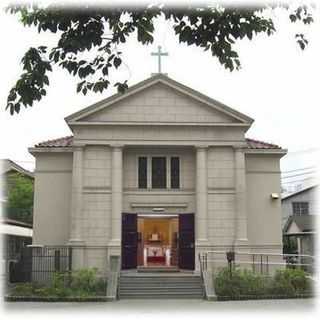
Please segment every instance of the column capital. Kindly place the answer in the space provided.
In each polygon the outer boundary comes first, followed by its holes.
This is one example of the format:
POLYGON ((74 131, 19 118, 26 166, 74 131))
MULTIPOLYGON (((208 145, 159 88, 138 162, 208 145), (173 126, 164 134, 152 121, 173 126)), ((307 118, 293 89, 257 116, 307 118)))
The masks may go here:
POLYGON ((73 151, 83 151, 84 149, 84 145, 76 145, 72 146, 73 151))
POLYGON ((245 144, 237 144, 239 145, 234 145, 232 146, 235 151, 238 152, 243 152, 249 147, 245 144))
POLYGON ((208 144, 198 144, 200 145, 196 145, 194 146, 196 150, 206 150, 210 147, 209 146, 208 144))
POLYGON ((123 149, 125 145, 123 144, 117 143, 113 143, 115 144, 110 144, 110 147, 114 149, 123 149))

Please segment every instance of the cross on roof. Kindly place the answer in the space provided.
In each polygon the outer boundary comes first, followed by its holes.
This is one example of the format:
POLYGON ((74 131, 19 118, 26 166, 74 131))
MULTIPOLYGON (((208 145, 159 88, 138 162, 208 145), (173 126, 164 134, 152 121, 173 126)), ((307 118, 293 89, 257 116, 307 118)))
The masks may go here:
POLYGON ((151 55, 154 56, 158 56, 158 73, 162 73, 161 70, 161 56, 168 56, 168 52, 162 52, 161 50, 161 46, 158 46, 158 51, 156 52, 152 52, 151 55))

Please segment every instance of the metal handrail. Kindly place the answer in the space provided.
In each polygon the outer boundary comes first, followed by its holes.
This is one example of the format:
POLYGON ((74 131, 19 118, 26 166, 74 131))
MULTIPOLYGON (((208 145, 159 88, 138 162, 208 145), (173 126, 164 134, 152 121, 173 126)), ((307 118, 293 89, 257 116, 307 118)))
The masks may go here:
POLYGON ((206 271, 209 263, 225 263, 231 266, 231 264, 244 265, 251 265, 254 272, 260 270, 261 273, 269 273, 269 266, 285 266, 308 267, 314 267, 315 257, 310 255, 288 254, 283 254, 260 252, 262 253, 254 252, 244 252, 232 251, 237 256, 248 256, 252 257, 252 260, 239 260, 235 259, 232 261, 227 261, 227 252, 229 251, 214 250, 199 253, 199 261, 201 268, 202 273, 204 268, 206 271), (279 262, 270 261, 269 257, 270 258, 277 258, 281 259, 281 257, 283 262, 279 261, 279 262), (303 259, 311 259, 311 263, 304 263, 306 262, 301 260, 303 259), (296 261, 288 261, 289 257, 298 259, 296 261), (215 255, 213 254, 220 255, 220 257, 215 258, 211 256, 215 255), (224 260, 221 256, 221 254, 225 255, 226 257, 224 260), (260 269, 255 267, 260 266, 260 269))
MULTIPOLYGON (((283 254, 269 253, 263 252, 265 253, 249 252, 245 252, 233 251, 238 255, 254 255, 271 256, 286 256, 291 257, 289 256, 296 257, 307 257, 311 258, 315 260, 315 256, 300 254, 283 254)), ((217 253, 221 253, 225 254, 227 252, 225 251, 206 251, 206 254, 217 253)))

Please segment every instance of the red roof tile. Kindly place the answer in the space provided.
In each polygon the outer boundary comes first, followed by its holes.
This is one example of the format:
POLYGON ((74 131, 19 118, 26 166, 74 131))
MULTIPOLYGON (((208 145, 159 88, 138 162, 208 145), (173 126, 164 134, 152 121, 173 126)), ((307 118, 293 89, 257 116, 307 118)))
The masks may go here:
POLYGON ((281 149, 281 147, 277 145, 256 140, 248 138, 246 138, 246 141, 248 145, 248 148, 253 149, 281 149))
MULTIPOLYGON (((53 148, 66 147, 72 147, 73 141, 73 136, 66 136, 68 137, 63 137, 58 139, 50 140, 39 143, 35 145, 36 148, 40 148, 44 147, 48 148, 53 147, 53 148)), ((252 139, 246 138, 246 141, 249 149, 281 149, 281 147, 277 145, 256 140, 252 139)))
POLYGON ((72 147, 73 141, 73 136, 68 136, 64 137, 52 140, 48 140, 43 142, 41 142, 35 145, 36 148, 47 147, 45 148, 56 147, 54 148, 61 147, 72 147))

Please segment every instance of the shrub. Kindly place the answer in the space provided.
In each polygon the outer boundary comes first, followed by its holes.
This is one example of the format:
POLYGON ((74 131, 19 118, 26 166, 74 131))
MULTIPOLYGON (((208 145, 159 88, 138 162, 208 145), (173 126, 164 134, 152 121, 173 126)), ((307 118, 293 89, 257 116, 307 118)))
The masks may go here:
POLYGON ((275 281, 274 287, 277 287, 277 283, 286 284, 287 288, 291 287, 292 288, 294 293, 299 294, 308 293, 312 291, 312 287, 311 280, 307 278, 307 276, 306 272, 301 269, 287 269, 283 270, 278 270, 274 278, 274 283, 275 281))
POLYGON ((21 283, 23 284, 19 284, 15 285, 13 289, 12 290, 12 294, 16 296, 32 296, 34 291, 34 286, 31 284, 33 283, 21 283))
POLYGON ((264 293, 267 282, 261 275, 252 272, 248 270, 233 269, 231 274, 229 268, 225 268, 220 270, 220 271, 214 280, 215 288, 216 292, 218 296, 235 296, 233 297, 244 295, 259 295, 264 293))
POLYGON ((97 279, 97 269, 95 268, 90 268, 86 269, 81 269, 72 273, 72 278, 71 287, 74 289, 82 291, 87 293, 94 292, 96 288, 98 280, 97 279))
POLYGON ((72 272, 70 277, 70 273, 57 272, 53 274, 52 282, 50 286, 43 286, 30 283, 16 285, 11 291, 11 295, 16 296, 27 296, 50 297, 57 297, 61 298, 68 297, 76 297, 83 298, 106 294, 106 281, 97 278, 97 269, 93 268, 89 269, 82 269, 72 272))
POLYGON ((308 294, 312 293, 312 289, 311 280, 307 279, 307 275, 302 269, 292 269, 278 270, 274 276, 275 277, 266 277, 248 270, 241 270, 234 268, 230 274, 229 268, 222 268, 214 278, 214 283, 216 294, 219 296, 227 296, 232 297, 249 296, 278 295, 291 297, 300 294, 308 294))

